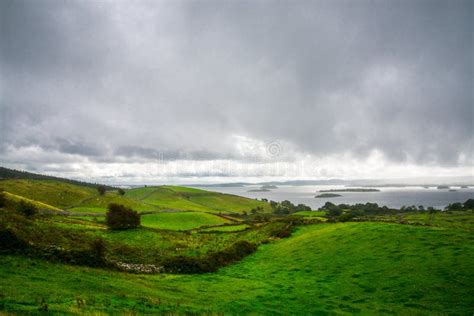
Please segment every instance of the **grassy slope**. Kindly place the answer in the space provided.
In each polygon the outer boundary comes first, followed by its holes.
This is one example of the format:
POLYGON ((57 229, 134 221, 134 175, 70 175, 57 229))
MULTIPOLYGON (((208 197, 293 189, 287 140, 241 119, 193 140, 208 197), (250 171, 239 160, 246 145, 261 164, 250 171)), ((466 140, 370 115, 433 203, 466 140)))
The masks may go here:
POLYGON ((142 226, 162 229, 179 230, 187 230, 200 227, 206 225, 216 225, 223 224, 229 222, 229 221, 225 219, 218 216, 207 213, 199 212, 178 212, 174 213, 161 213, 146 215, 141 216, 141 222, 142 226))
POLYGON ((0 188, 4 189, 7 192, 33 200, 48 204, 60 208, 64 208, 78 203, 96 193, 97 191, 88 187, 84 187, 52 180, 25 180, 12 179, 8 180, 0 180, 0 188))
POLYGON ((330 312, 378 314, 382 313, 415 314, 449 313, 460 314, 471 314, 474 308, 473 270, 474 238, 469 230, 377 223, 347 223, 343 224, 325 224, 303 227, 291 238, 263 246, 256 253, 238 264, 225 268, 214 274, 187 276, 158 275, 154 276, 124 274, 94 269, 68 266, 15 257, 0 257, 0 282, 3 299, 3 308, 7 310, 36 310, 42 298, 47 302, 51 311, 78 312, 77 297, 86 301, 81 311, 104 311, 112 313, 125 310, 143 312, 164 311, 220 311, 237 314, 254 313, 310 314, 330 312))
POLYGON ((68 211, 75 212, 85 212, 102 213, 106 213, 108 205, 111 203, 115 203, 124 205, 138 211, 158 210, 159 208, 153 205, 147 204, 141 201, 121 196, 115 191, 110 191, 101 196, 95 194, 86 199, 82 201, 78 204, 73 207, 67 209, 68 211))
POLYGON ((185 187, 169 186, 161 186, 157 187, 151 187, 128 190, 125 196, 136 199, 163 209, 170 209, 187 210, 211 212, 224 212, 222 213, 250 211, 253 208, 260 206, 266 211, 270 211, 270 207, 268 203, 233 195, 220 193, 185 187))
POLYGON ((16 203, 22 201, 30 203, 36 206, 38 209, 43 210, 54 211, 59 212, 62 210, 60 209, 55 207, 44 203, 33 200, 14 194, 7 192, 5 192, 6 198, 16 203))
POLYGON ((99 196, 96 189, 52 180, 27 180, 12 179, 8 180, 0 180, 0 185, 5 191, 19 196, 73 212, 98 213, 105 213, 108 203, 116 203, 125 205, 139 211, 159 210, 166 209, 200 211, 216 213, 220 212, 227 213, 249 211, 253 208, 260 206, 270 212, 270 207, 267 203, 238 196, 184 187, 168 186, 150 187, 127 190, 125 196, 118 195, 116 191, 109 191, 103 196, 99 196))

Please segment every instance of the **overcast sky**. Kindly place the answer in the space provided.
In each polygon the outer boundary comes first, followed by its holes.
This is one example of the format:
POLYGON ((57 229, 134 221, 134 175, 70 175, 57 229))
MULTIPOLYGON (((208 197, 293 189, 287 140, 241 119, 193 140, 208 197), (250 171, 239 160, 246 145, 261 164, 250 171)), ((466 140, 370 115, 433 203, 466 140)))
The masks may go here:
POLYGON ((209 182, 252 181, 273 179, 388 178, 435 176, 473 176, 474 34, 474 1, 219 1, 40 1, 2 0, 0 4, 1 41, 0 72, 0 165, 61 176, 120 183, 147 182, 209 182))

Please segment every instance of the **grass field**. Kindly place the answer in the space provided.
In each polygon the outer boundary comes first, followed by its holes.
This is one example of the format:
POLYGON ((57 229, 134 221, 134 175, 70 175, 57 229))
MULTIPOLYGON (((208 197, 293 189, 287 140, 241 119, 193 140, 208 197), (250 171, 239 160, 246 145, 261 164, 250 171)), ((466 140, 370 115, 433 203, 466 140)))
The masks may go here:
POLYGON ((192 275, 137 275, 57 264, 11 256, 0 256, 0 279, 3 311, 37 311, 45 302, 50 312, 93 312, 122 313, 126 311, 142 313, 163 312, 222 312, 232 314, 309 314, 342 313, 383 314, 471 314, 474 307, 473 272, 474 237, 469 231, 456 229, 379 223, 346 223, 305 226, 299 229, 293 237, 261 246, 257 253, 232 266, 225 268, 214 274, 192 275))
POLYGON ((325 211, 300 211, 298 212, 293 213, 293 215, 298 215, 308 217, 319 217, 327 215, 325 211))
POLYGON ((245 229, 249 227, 249 225, 245 224, 240 224, 236 225, 228 225, 212 227, 202 229, 199 231, 206 232, 231 232, 240 231, 245 229))
POLYGON ((151 214, 141 216, 141 222, 142 226, 154 228, 174 230, 187 230, 201 227, 207 225, 218 225, 230 222, 229 221, 218 216, 207 213, 199 212, 165 212, 161 213, 151 214))

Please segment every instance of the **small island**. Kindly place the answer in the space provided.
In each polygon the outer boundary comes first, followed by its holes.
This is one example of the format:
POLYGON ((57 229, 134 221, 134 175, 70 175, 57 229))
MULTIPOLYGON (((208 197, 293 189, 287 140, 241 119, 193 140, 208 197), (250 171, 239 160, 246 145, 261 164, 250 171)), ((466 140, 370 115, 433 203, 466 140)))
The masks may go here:
POLYGON ((275 185, 263 185, 262 184, 261 189, 276 189, 279 188, 275 185))
POLYGON ((343 195, 332 193, 324 193, 320 194, 314 197, 317 198, 329 198, 340 197, 343 195))
POLYGON ((330 192, 328 193, 335 192, 380 192, 380 190, 379 189, 367 188, 348 188, 344 189, 338 189, 322 190, 318 191, 321 192, 330 192))
POLYGON ((437 189, 441 190, 444 189, 450 189, 450 187, 446 185, 441 185, 437 186, 437 189))
POLYGON ((249 192, 270 192, 270 190, 262 188, 258 189, 253 189, 246 191, 249 192))

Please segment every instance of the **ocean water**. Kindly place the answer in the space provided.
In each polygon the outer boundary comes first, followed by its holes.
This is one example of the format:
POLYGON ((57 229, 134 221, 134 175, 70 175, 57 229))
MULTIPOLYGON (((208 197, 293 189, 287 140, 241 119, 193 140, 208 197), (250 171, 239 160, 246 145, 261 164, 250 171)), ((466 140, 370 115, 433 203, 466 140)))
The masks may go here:
POLYGON ((319 190, 338 189, 344 189, 344 186, 309 186, 281 186, 268 192, 248 192, 249 190, 261 188, 258 186, 232 187, 207 187, 204 189, 208 190, 238 195, 250 198, 260 199, 265 198, 270 200, 279 201, 288 200, 295 204, 303 203, 315 209, 323 205, 328 201, 337 204, 350 204, 371 202, 376 203, 381 206, 385 205, 394 208, 400 208, 401 206, 422 205, 426 208, 430 206, 441 209, 451 203, 458 202, 463 202, 470 198, 474 198, 474 187, 465 188, 455 187, 451 187, 455 192, 450 191, 445 189, 441 190, 434 187, 425 188, 421 187, 387 187, 377 188, 381 192, 337 192, 343 196, 332 198, 315 198, 319 190))

